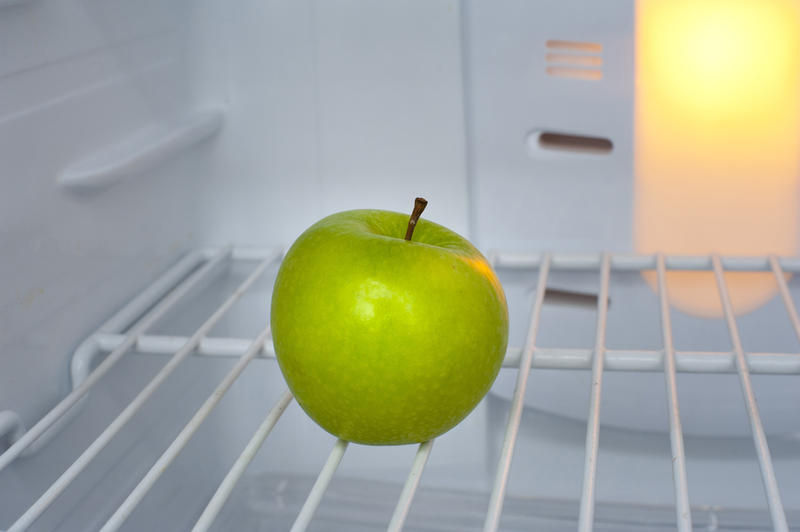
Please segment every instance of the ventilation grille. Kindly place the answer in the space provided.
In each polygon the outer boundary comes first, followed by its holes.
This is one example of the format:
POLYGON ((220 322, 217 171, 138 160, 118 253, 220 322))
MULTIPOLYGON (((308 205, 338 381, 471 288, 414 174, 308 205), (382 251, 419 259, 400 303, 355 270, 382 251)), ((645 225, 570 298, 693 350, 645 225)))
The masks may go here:
POLYGON ((547 40, 546 45, 546 53, 545 58, 547 75, 553 76, 594 81, 602 79, 603 71, 602 45, 598 43, 558 40, 547 40))

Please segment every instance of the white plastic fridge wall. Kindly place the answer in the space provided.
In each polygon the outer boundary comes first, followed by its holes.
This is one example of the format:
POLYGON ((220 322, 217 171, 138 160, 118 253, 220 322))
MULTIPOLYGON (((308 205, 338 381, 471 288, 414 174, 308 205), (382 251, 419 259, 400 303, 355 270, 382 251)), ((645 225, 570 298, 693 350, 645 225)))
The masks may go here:
MULTIPOLYGON (((231 244, 285 246, 307 225, 331 211, 364 206, 405 211, 416 194, 430 199, 427 216, 475 238, 482 249, 628 249, 630 245, 630 123, 630 110, 632 3, 431 1, 382 3, 364 1, 278 2, 33 0, 0 3, 0 409, 18 413, 24 426, 30 427, 70 390, 69 363, 74 349, 117 309, 193 247, 231 244), (545 76, 543 42, 552 37, 602 42, 606 48, 604 79, 593 86, 545 76), (616 147, 610 156, 529 153, 526 135, 540 127, 611 137, 616 147)), ((165 388, 79 479, 79 485, 36 527, 77 531, 102 525, 229 367, 229 361, 189 358, 165 388)), ((282 382, 271 361, 258 361, 224 401, 207 426, 126 526, 133 530, 186 528, 279 393, 282 382)), ((589 372, 570 373, 573 384, 535 398, 554 414, 526 408, 509 491, 512 496, 557 498, 544 504, 510 498, 506 505, 557 520, 574 518, 581 482, 589 372)), ((448 509, 443 527, 462 530, 460 518, 482 523, 502 431, 514 377, 505 369, 498 390, 461 426, 437 443, 420 493, 435 486, 417 524, 448 509)), ((696 401, 697 419, 725 417, 740 429, 735 437, 688 436, 687 447, 712 479, 731 478, 726 484, 691 475, 693 503, 755 510, 757 526, 770 526, 747 428, 735 375, 682 375, 679 380, 724 401, 696 401)), ((164 363, 162 356, 144 354, 124 358, 57 442, 0 474, 0 528, 8 525, 68 466, 164 363)), ((230 519, 257 526, 265 515, 291 523, 333 442, 292 406, 227 510, 230 519), (287 477, 258 475, 279 470, 287 477)), ((672 504, 667 433, 631 431, 629 427, 604 433, 598 491, 602 502, 672 504)), ((371 478, 378 483, 332 484, 347 505, 328 504, 332 521, 373 516, 378 523, 390 515, 414 452, 413 448, 379 449, 357 447, 349 450, 341 467, 342 478, 371 478), (377 514, 364 493, 379 493, 377 514)), ((660 375, 633 380, 628 372, 607 375, 608 411, 620 418, 659 419, 667 427, 660 375), (646 381, 631 405, 626 389, 646 381)), ((793 496, 798 458, 793 404, 770 399, 763 410, 782 487, 793 496)), ((580 309, 545 308, 541 340, 547 345, 591 348, 593 315, 580 309)), ((228 274, 202 289, 162 327, 165 334, 192 334, 203 311, 211 311, 240 279, 235 263, 228 274)), ((777 301, 746 321, 757 351, 797 352, 777 301)), ((265 321, 270 277, 265 277, 218 334, 254 338, 265 321)), ((685 339, 704 339, 703 349, 729 351, 724 325, 686 321, 685 339)), ((527 324, 528 277, 516 289, 509 278, 518 346, 527 324)), ((791 388, 791 377, 755 376, 758 397, 791 388)), ((547 390, 564 374, 533 372, 530 389, 547 390)), ((652 320, 622 312, 613 330, 625 331, 628 319, 658 324, 656 308, 652 320)), ((554 280, 563 287, 597 285, 581 276, 554 280)), ((635 278, 623 284, 622 293, 651 294, 635 278)), ((658 327, 637 331, 660 349, 658 327)), ((628 515, 632 508, 611 506, 606 515, 628 515)), ((715 507, 697 518, 712 524, 715 507)), ((675 517, 665 508, 664 523, 675 517)))
MULTIPOLYGON (((69 360, 79 343, 121 306, 191 248, 206 244, 286 245, 308 224, 332 211, 360 206, 404 209, 415 194, 429 197, 431 217, 466 234, 468 214, 459 4, 455 1, 376 5, 370 2, 220 2, 93 0, 0 2, 0 288, 0 410, 18 414, 24 427, 31 427, 70 390, 69 360)), ((1 529, 9 524, 100 431, 109 412, 129 399, 131 391, 152 373, 152 366, 126 360, 75 422, 58 443, 18 463, 26 472, 3 472, 1 529)), ((183 417, 151 409, 152 418, 117 439, 104 469, 87 471, 80 481, 96 495, 64 501, 75 521, 60 513, 36 527, 80 530, 89 523, 102 523, 105 510, 94 504, 116 481, 135 478, 124 466, 149 462, 140 454, 161 445, 140 439, 162 428, 179 426, 183 417)), ((133 529, 168 529, 182 515, 174 490, 188 494, 200 473, 227 469, 228 458, 215 451, 216 444, 202 450, 161 499, 169 502, 133 529)), ((299 475, 317 468, 318 448, 328 446, 324 436, 304 437, 314 428, 297 412, 290 414, 296 429, 285 432, 284 443, 302 441, 304 452, 281 456, 280 467, 299 475)), ((281 379, 272 371, 254 379, 240 406, 274 400, 262 379, 281 379)), ((252 427, 233 414, 234 428, 217 442, 235 452, 252 427)), ((199 365, 195 376, 178 377, 185 387, 219 376, 208 364, 199 365)), ((187 393, 181 384, 165 393, 164 401, 178 404, 187 393)), ((252 320, 265 321, 263 289, 252 320)))
POLYGON ((218 2, 65 0, 0 3, 0 159, 2 182, 0 197, 0 336, 2 344, 0 408, 19 412, 27 426, 37 419, 69 388, 67 365, 75 345, 131 295, 196 244, 287 245, 310 223, 333 211, 357 207, 405 209, 415 195, 425 195, 431 201, 430 217, 466 234, 468 214, 462 89, 459 3, 453 1, 378 5, 368 2, 240 2, 233 6, 218 2))

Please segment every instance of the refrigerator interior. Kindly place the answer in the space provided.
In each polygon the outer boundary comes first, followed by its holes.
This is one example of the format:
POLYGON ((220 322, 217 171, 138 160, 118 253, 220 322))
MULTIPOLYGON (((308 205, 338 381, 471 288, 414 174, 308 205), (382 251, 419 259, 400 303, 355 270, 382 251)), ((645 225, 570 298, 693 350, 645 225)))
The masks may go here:
POLYGON ((800 526, 800 425, 798 415, 800 260, 789 258, 636 255, 633 242, 634 3, 437 1, 380 3, 353 0, 283 2, 0 0, 0 453, 0 530, 190 530, 201 519, 213 530, 286 530, 308 517, 308 530, 378 530, 405 524, 405 530, 555 530, 794 529, 800 526), (415 195, 430 201, 424 216, 471 238, 493 263, 507 293, 511 324, 508 354, 492 391, 463 422, 430 445, 390 447, 346 445, 317 427, 287 395, 267 331, 270 294, 283 251, 305 228, 328 213, 353 208, 380 208, 408 212, 415 195), (669 306, 669 294, 647 283, 673 269, 700 271, 706 284, 719 292, 723 315, 704 319, 669 306), (602 43, 602 76, 594 80, 564 78, 548 73, 548 41, 602 43), (735 313, 723 269, 773 277, 780 290, 752 313, 735 313), (542 132, 598 139, 600 150, 549 150, 542 132), (234 464, 247 465, 229 491, 215 495, 234 464))

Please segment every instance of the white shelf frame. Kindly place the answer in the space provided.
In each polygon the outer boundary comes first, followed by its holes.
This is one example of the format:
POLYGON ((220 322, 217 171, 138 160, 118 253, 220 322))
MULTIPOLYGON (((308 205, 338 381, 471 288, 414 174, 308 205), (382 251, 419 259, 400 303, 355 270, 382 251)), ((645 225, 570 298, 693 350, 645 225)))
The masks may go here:
MULTIPOLYGON (((677 529, 682 532, 693 530, 676 382, 677 372, 736 373, 739 377, 774 531, 783 532, 789 529, 750 378, 750 374, 800 374, 800 353, 748 353, 743 350, 725 278, 724 271, 772 271, 779 288, 779 294, 799 341, 800 321, 785 278, 785 273, 800 273, 800 258, 636 255, 616 254, 514 254, 494 252, 490 256, 494 267, 536 271, 537 284, 525 345, 508 349, 503 366, 517 368, 517 378, 483 531, 498 531, 521 416, 528 376, 534 368, 591 369, 592 375, 578 531, 589 532, 594 524, 594 491, 601 416, 602 378, 605 371, 663 371, 667 393, 677 529), (696 270, 713 272, 733 348, 731 352, 675 351, 665 273, 669 270, 696 270), (549 274, 556 270, 597 271, 600 285, 594 349, 537 348, 536 340, 549 274), (610 272, 653 270, 657 273, 663 350, 610 350, 605 347, 610 272)), ((169 354, 172 358, 66 471, 8 528, 8 532, 23 532, 48 508, 140 408, 178 365, 189 356, 239 356, 239 360, 100 530, 110 532, 118 529, 174 460, 250 362, 257 357, 274 358, 268 329, 254 339, 207 337, 208 332, 282 254, 275 249, 230 248, 204 249, 188 255, 105 323, 77 349, 72 364, 73 390, 32 428, 16 436, 16 440, 0 457, 0 472, 23 454, 30 454, 50 440, 79 410, 91 388, 125 355, 133 352, 169 354), (259 261, 247 278, 190 337, 147 334, 182 298, 218 271, 223 263, 236 260, 259 261), (100 355, 106 356, 94 370, 88 371, 100 355)), ((271 431, 293 399, 288 390, 280 396, 224 478, 195 525, 194 532, 207 531, 271 431)), ((306 529, 349 445, 345 440, 337 440, 291 530, 300 532, 306 529)), ((431 440, 420 444, 387 530, 401 531, 434 444, 431 440)), ((16 422, 2 425, 7 431, 22 432, 16 422)))

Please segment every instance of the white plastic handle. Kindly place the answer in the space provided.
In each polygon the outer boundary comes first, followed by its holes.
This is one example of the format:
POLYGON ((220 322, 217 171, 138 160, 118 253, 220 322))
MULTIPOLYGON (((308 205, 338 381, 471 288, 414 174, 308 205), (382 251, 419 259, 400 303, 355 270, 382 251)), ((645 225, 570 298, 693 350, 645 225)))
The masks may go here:
POLYGON ((211 137, 221 129, 223 122, 223 113, 219 111, 199 112, 171 128, 161 128, 151 133, 143 132, 104 151, 81 160, 68 167, 58 178, 59 185, 72 189, 92 189, 106 187, 127 178, 138 175, 163 163, 200 142, 211 137))

